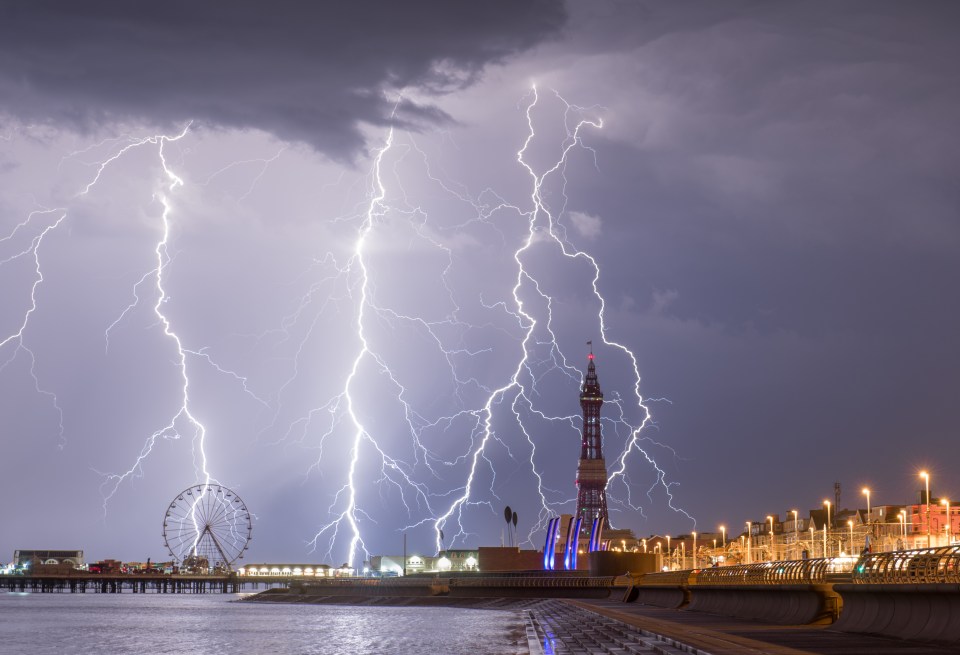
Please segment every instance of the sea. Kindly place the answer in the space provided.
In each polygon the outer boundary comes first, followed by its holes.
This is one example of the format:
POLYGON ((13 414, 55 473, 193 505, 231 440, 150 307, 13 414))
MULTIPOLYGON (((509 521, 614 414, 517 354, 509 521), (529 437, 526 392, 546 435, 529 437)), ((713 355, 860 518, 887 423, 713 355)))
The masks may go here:
POLYGON ((0 593, 0 655, 78 654, 115 655, 131 654, 240 655, 290 654, 317 655, 377 654, 432 655, 516 655, 530 653, 524 633, 524 618, 520 611, 430 607, 307 605, 237 602, 244 594, 193 594, 0 593))

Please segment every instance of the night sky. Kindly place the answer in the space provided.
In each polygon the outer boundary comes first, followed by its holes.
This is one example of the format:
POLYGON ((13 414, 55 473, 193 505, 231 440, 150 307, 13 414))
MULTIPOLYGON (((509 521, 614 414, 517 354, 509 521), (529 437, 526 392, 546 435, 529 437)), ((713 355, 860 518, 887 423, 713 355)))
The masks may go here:
POLYGON ((820 506, 841 481, 844 507, 864 506, 860 487, 871 487, 873 504, 914 502, 927 468, 934 496, 958 497, 956 406, 960 391, 960 184, 960 6, 953 2, 487 2, 202 3, 0 2, 0 558, 19 548, 82 548, 90 559, 163 560, 162 520, 167 506, 182 489, 208 478, 239 493, 255 518, 248 561, 360 563, 368 553, 399 553, 404 530, 412 550, 433 554, 442 528, 446 548, 500 544, 505 504, 516 509, 525 547, 539 547, 548 513, 573 512, 580 445, 578 392, 591 340, 606 401, 604 432, 612 522, 642 535, 704 531, 820 506))

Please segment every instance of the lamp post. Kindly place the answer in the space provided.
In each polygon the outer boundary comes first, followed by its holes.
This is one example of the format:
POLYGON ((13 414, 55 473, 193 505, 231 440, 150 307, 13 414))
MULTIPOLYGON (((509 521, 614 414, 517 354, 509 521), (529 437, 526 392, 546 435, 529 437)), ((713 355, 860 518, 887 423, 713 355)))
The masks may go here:
POLYGON ((826 508, 826 520, 824 524, 824 557, 827 557, 827 534, 828 528, 831 524, 830 517, 830 511, 831 505, 830 501, 825 499, 823 502, 826 508))
MULTIPOLYGON (((867 521, 868 525, 872 525, 871 510, 871 498, 870 496, 871 492, 869 488, 865 487, 862 489, 862 493, 866 496, 867 506, 867 521)), ((872 534, 872 527, 871 532, 872 534)))
POLYGON ((642 539, 642 542, 644 553, 647 553, 647 541, 646 539, 642 539))
POLYGON ((746 527, 747 537, 746 541, 747 547, 747 563, 752 563, 751 550, 751 525, 751 521, 745 521, 746 527))
POLYGON ((925 480, 925 503, 926 507, 925 511, 926 517, 927 548, 931 547, 930 518, 930 496, 929 485, 930 477, 927 471, 921 471, 919 475, 925 480))
POLYGON ((791 510, 794 516, 795 524, 795 532, 796 552, 795 559, 800 560, 800 550, 799 531, 798 510, 791 510))
POLYGON ((814 554, 814 532, 815 530, 813 526, 811 520, 811 524, 809 528, 810 536, 810 555, 813 556, 814 554))
POLYGON ((722 549, 726 550, 725 549, 725 539, 726 529, 724 525, 720 525, 722 526, 719 526, 722 536, 722 549))
POLYGON ((768 515, 766 518, 770 524, 770 561, 774 561, 775 559, 774 527, 774 520, 772 516, 768 515))
POLYGON ((691 555, 692 563, 692 567, 693 569, 697 568, 696 557, 696 551, 697 553, 696 544, 697 535, 696 531, 692 531, 692 551, 691 555))
POLYGON ((899 518, 902 525, 902 535, 905 539, 907 535, 906 528, 906 514, 905 510, 901 510, 898 515, 899 518))
POLYGON ((849 527, 850 535, 850 541, 849 554, 852 555, 854 554, 854 524, 852 520, 847 521, 849 527))
POLYGON ((945 530, 947 542, 944 544, 949 546, 952 540, 952 523, 950 513, 951 509, 949 499, 942 499, 941 503, 945 505, 946 509, 946 521, 945 530))
POLYGON ((671 538, 668 534, 666 537, 667 547, 666 553, 668 558, 668 566, 670 570, 673 570, 672 561, 672 552, 670 546, 670 542, 671 538))

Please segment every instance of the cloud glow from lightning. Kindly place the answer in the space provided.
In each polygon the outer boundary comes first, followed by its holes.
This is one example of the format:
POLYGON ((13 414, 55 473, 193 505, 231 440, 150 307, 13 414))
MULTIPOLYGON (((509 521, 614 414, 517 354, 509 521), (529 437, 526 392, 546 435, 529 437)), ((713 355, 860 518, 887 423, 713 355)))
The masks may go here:
MULTIPOLYGON (((194 400, 194 363, 242 389, 243 397, 263 412, 246 437, 276 451, 300 452, 299 484, 318 500, 298 522, 307 550, 352 566, 371 554, 371 532, 413 532, 439 549, 495 540, 480 524, 500 515, 501 504, 523 506, 531 545, 551 515, 574 510, 580 415, 577 400, 587 339, 597 342, 599 372, 625 367, 630 380, 624 394, 608 390, 604 416, 612 520, 644 508, 632 499, 632 475, 653 478, 645 490, 650 503, 659 489, 671 509, 690 517, 673 503, 672 483, 648 446, 670 449, 646 436, 651 414, 640 390, 639 363, 631 348, 610 336, 599 262, 567 236, 567 173, 573 157, 585 156, 597 167, 597 155, 584 139, 601 128, 600 109, 575 106, 553 92, 548 107, 535 87, 521 102, 526 131, 513 159, 518 189, 515 200, 489 188, 471 194, 466 184, 452 181, 412 136, 392 126, 373 155, 364 183, 342 184, 342 176, 318 189, 342 189, 348 210, 322 219, 328 238, 298 281, 306 286, 267 331, 237 330, 229 337, 249 344, 250 361, 221 364, 210 345, 189 346, 167 311, 172 295, 168 275, 175 262, 172 234, 192 217, 173 200, 186 185, 203 188, 251 163, 257 170, 232 197, 243 204, 260 188, 269 167, 279 165, 287 145, 268 157, 246 157, 214 167, 212 173, 189 177, 169 163, 165 147, 191 138, 191 125, 176 134, 103 140, 64 159, 110 147, 112 153, 91 163, 95 173, 79 189, 80 198, 99 188, 102 176, 135 151, 154 146, 160 173, 154 194, 161 208, 154 260, 138 272, 129 303, 104 326, 104 354, 111 352, 111 335, 139 309, 149 305, 177 373, 177 406, 163 426, 143 438, 131 464, 119 472, 101 473, 100 487, 104 512, 126 483, 144 477, 144 466, 161 442, 189 441, 195 482, 216 483, 208 457, 207 428, 198 417, 215 415, 219 408, 194 400), (569 315, 556 291, 559 278, 586 283, 589 331, 574 339, 564 324, 569 315), (558 442, 571 454, 565 471, 552 471, 543 463, 558 442), (331 364, 318 361, 318 343, 337 343, 331 364), (537 125, 541 118, 563 126, 558 135, 537 125), (522 478, 522 502, 508 487, 522 478), (311 373, 320 367, 328 379, 321 385, 311 373), (272 374, 262 373, 264 360, 276 363, 272 374), (442 388, 424 389, 425 378, 442 388)), ((43 278, 40 253, 43 240, 70 218, 66 209, 41 210, 17 224, 0 246, 9 246, 41 218, 49 222, 26 244, 0 260, 0 268, 26 255, 35 262, 29 305, 17 330, 0 340, 0 353, 10 349, 0 373, 24 346, 43 278)), ((32 372, 37 391, 56 399, 32 372)), ((223 481, 229 486, 245 483, 233 473, 223 481)), ((245 491, 245 498, 254 509, 258 500, 245 491)))

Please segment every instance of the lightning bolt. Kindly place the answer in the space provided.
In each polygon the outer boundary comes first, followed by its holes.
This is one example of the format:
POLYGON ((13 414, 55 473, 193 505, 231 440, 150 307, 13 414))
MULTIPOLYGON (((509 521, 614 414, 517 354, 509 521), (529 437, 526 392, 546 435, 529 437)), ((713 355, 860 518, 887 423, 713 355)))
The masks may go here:
POLYGON ((208 485, 213 479, 209 471, 205 444, 206 428, 194 414, 191 408, 190 387, 187 359, 188 353, 203 356, 201 351, 192 351, 186 348, 164 311, 164 306, 170 299, 165 287, 164 274, 172 259, 169 248, 170 243, 172 206, 170 195, 185 182, 171 168, 167 160, 165 146, 183 139, 189 133, 189 124, 177 135, 153 135, 129 142, 114 154, 99 163, 93 178, 78 195, 85 196, 97 185, 106 169, 133 149, 150 145, 157 146, 157 156, 166 180, 156 195, 162 207, 161 217, 161 236, 154 247, 155 265, 138 280, 132 291, 134 299, 105 330, 105 348, 109 351, 109 333, 141 304, 139 287, 151 280, 155 299, 152 309, 163 334, 175 349, 175 364, 180 377, 180 405, 165 425, 152 433, 146 440, 133 464, 123 473, 100 473, 103 477, 101 488, 104 516, 106 516, 108 504, 119 488, 129 478, 143 476, 143 463, 150 455, 159 440, 179 440, 185 432, 191 436, 194 464, 199 477, 208 485))
MULTIPOLYGON (((571 270, 587 270, 599 338, 611 354, 624 358, 632 377, 625 394, 607 393, 613 416, 605 416, 605 447, 616 453, 609 470, 608 498, 626 510, 644 512, 635 499, 629 473, 639 467, 653 471, 647 497, 662 488, 671 509, 693 519, 674 503, 673 486, 650 447, 671 449, 646 435, 653 426, 648 400, 641 395, 639 365, 633 350, 610 336, 599 261, 567 238, 567 169, 574 152, 587 153, 599 171, 596 152, 583 140, 589 132, 603 129, 599 108, 576 106, 554 91, 549 102, 560 103, 564 135, 545 164, 534 164, 533 149, 551 140, 537 130, 539 111, 550 111, 536 86, 520 102, 527 132, 514 157, 524 195, 514 203, 488 188, 473 196, 465 184, 449 181, 412 136, 391 125, 381 145, 372 152, 362 202, 327 222, 351 236, 346 247, 319 255, 305 274, 313 281, 275 328, 256 337, 258 343, 291 350, 288 373, 269 398, 256 394, 245 375, 217 363, 208 347, 188 345, 167 315, 167 273, 174 260, 171 237, 177 193, 186 183, 169 162, 166 148, 188 136, 190 124, 177 134, 113 138, 68 156, 75 157, 107 147, 113 154, 86 163, 94 172, 77 195, 86 196, 98 186, 105 171, 134 149, 156 147, 160 173, 156 195, 162 209, 153 260, 130 288, 130 299, 104 331, 104 349, 109 356, 112 336, 139 308, 150 306, 155 325, 167 342, 178 375, 178 403, 165 423, 146 438, 131 465, 119 473, 102 473, 103 512, 124 483, 143 475, 143 466, 161 441, 190 441, 195 475, 207 485, 214 481, 207 455, 207 432, 191 399, 191 366, 207 366, 238 384, 253 401, 273 411, 260 435, 274 434, 271 445, 292 443, 317 451, 304 473, 304 484, 312 475, 327 475, 338 448, 344 451, 332 492, 320 507, 325 514, 307 545, 332 556, 343 549, 348 566, 369 553, 364 531, 377 517, 365 500, 369 485, 402 504, 409 518, 402 530, 429 529, 438 550, 470 537, 468 507, 493 513, 500 486, 494 454, 499 448, 534 484, 537 516, 530 526, 529 542, 551 515, 575 502, 575 491, 548 487, 543 472, 539 423, 579 432, 580 414, 556 414, 544 408, 542 385, 549 374, 578 387, 584 376, 563 350, 549 271, 538 259, 546 252, 571 270), (444 307, 436 315, 408 309, 379 292, 385 267, 377 258, 379 240, 401 222, 438 261, 438 295, 444 307), (453 276, 458 255, 452 242, 470 229, 490 231, 504 243, 505 281, 495 296, 466 307, 453 276), (288 402, 300 392, 304 375, 317 364, 310 348, 324 332, 323 320, 348 314, 350 343, 338 345, 349 355, 332 392, 313 395, 306 412, 287 422, 288 402), (417 335, 438 358, 432 374, 449 379, 449 406, 418 404, 415 390, 396 361, 399 348, 382 333, 402 330, 417 335), (416 169, 435 192, 464 210, 437 221, 402 181, 416 169), (396 402, 399 441, 367 413, 374 381, 383 399, 396 402), (468 368, 477 361, 504 363, 496 373, 485 376, 468 368), (491 334, 511 340, 507 348, 476 342, 491 334)), ((0 342, 12 351, 1 370, 20 352, 32 354, 23 343, 43 280, 40 252, 45 238, 68 218, 65 209, 35 211, 0 242, 4 249, 34 230, 28 243, 0 261, 0 266, 32 256, 35 272, 29 307, 16 330, 0 342)), ((249 197, 269 165, 285 152, 283 147, 271 157, 232 162, 196 184, 202 186, 236 166, 257 166, 259 171, 238 201, 249 197)), ((37 392, 56 396, 44 390, 31 365, 37 392)))
POLYGON ((38 210, 30 213, 26 219, 17 225, 9 235, 0 239, 0 247, 13 244, 18 232, 28 230, 38 217, 52 217, 58 215, 53 222, 46 225, 31 240, 27 247, 0 260, 0 268, 22 257, 32 256, 34 279, 29 295, 29 307, 25 312, 21 323, 18 329, 0 341, 0 354, 6 349, 11 352, 0 366, 0 373, 13 362, 21 351, 27 354, 30 361, 29 372, 36 392, 49 398, 58 416, 58 433, 60 450, 64 445, 64 424, 63 413, 55 393, 46 389, 42 386, 36 371, 36 356, 33 350, 25 344, 25 335, 31 318, 37 309, 37 297, 38 289, 44 280, 40 256, 40 246, 49 233, 57 229, 66 218, 66 212, 63 208, 38 210))
MULTIPOLYGON (((336 268, 335 276, 349 274, 358 276, 355 323, 359 346, 341 393, 321 404, 300 421, 301 427, 325 412, 331 417, 320 444, 344 421, 352 428, 347 473, 327 510, 334 518, 322 525, 310 543, 314 549, 324 537, 329 557, 342 529, 348 533, 347 562, 351 567, 358 553, 368 554, 361 533, 361 520, 374 520, 358 501, 358 467, 363 447, 369 448, 380 461, 383 481, 400 491, 411 488, 428 515, 401 528, 406 531, 431 524, 437 550, 443 549, 444 532, 452 522, 456 531, 446 530, 453 543, 470 535, 464 521, 464 508, 483 505, 493 511, 491 501, 477 498, 476 487, 479 467, 489 465, 490 483, 485 492, 496 499, 496 471, 487 453, 493 442, 504 448, 510 457, 517 459, 495 427, 499 411, 509 412, 528 447, 526 463, 536 482, 540 510, 530 538, 557 508, 573 503, 576 498, 545 485, 537 461, 537 438, 523 416, 531 415, 545 421, 563 423, 578 431, 579 415, 553 416, 538 408, 538 381, 548 372, 557 370, 579 386, 583 374, 565 356, 554 328, 553 299, 528 264, 533 249, 549 244, 568 259, 587 263, 592 272, 591 289, 598 306, 597 317, 602 343, 627 356, 634 377, 629 403, 614 393, 610 401, 617 415, 606 422, 629 433, 614 463, 608 486, 621 483, 628 493, 624 505, 643 512, 632 500, 627 472, 632 456, 640 456, 656 472, 648 496, 658 487, 664 489, 671 509, 690 517, 673 503, 672 484, 643 443, 662 445, 641 433, 651 420, 649 409, 640 392, 640 374, 636 356, 627 346, 608 337, 606 302, 600 290, 601 267, 593 256, 572 246, 559 219, 566 207, 566 169, 570 153, 578 148, 597 155, 582 139, 584 129, 602 129, 602 121, 582 117, 587 111, 554 94, 564 107, 567 136, 556 159, 538 172, 526 155, 537 135, 534 115, 541 98, 534 87, 524 110, 528 132, 515 158, 530 180, 529 209, 511 204, 489 189, 474 200, 463 185, 446 182, 431 170, 425 154, 411 136, 403 146, 397 143, 394 127, 373 159, 371 190, 349 264, 336 268), (459 355, 475 356, 491 349, 453 347, 441 335, 452 327, 477 328, 462 321, 447 278, 449 263, 440 276, 453 307, 445 319, 433 320, 402 313, 378 303, 371 281, 369 239, 391 211, 405 217, 424 241, 452 258, 452 252, 431 230, 425 210, 411 203, 396 174, 410 152, 423 157, 425 176, 445 193, 470 207, 473 217, 453 227, 479 222, 495 228, 494 215, 514 214, 526 222, 525 237, 512 255, 515 276, 508 300, 482 304, 486 309, 507 314, 520 331, 517 360, 501 385, 487 386, 474 377, 461 375, 455 362, 459 355), (466 402, 465 388, 477 389, 485 395, 481 404, 431 419, 416 411, 405 398, 406 389, 367 334, 370 320, 413 324, 426 335, 446 361, 457 399, 466 402), (355 400, 361 367, 367 360, 395 386, 417 462, 394 458, 364 424, 355 400), (439 458, 423 441, 425 430, 448 429, 458 422, 469 435, 469 446, 454 459, 439 458), (464 464, 468 470, 461 484, 447 491, 432 491, 410 473, 421 462, 430 473, 464 464), (557 178, 561 186, 561 206, 551 207, 545 196, 545 185, 557 178), (390 202, 386 179, 391 171, 398 201, 390 202), (640 420, 632 424, 625 405, 631 404, 639 411, 640 420), (392 170, 386 161, 390 150, 397 150, 392 170), (539 310, 530 304, 536 298, 539 310)), ((415 510, 403 497, 408 514, 415 510)))
MULTIPOLYGON (((641 378, 636 356, 626 345, 609 339, 606 317, 606 302, 599 288, 601 268, 593 256, 572 246, 566 238, 563 226, 556 218, 564 212, 567 203, 565 174, 569 153, 575 148, 584 148, 592 154, 596 166, 596 152, 583 143, 581 133, 586 128, 602 129, 602 121, 583 118, 571 120, 571 116, 582 114, 585 109, 571 104, 554 92, 565 109, 564 124, 568 126, 567 137, 561 147, 561 155, 540 174, 525 156, 536 135, 533 113, 539 102, 539 92, 534 86, 525 114, 528 130, 526 139, 517 154, 517 162, 526 170, 531 182, 530 202, 533 208, 527 212, 528 228, 526 239, 513 256, 517 266, 517 277, 512 292, 514 307, 510 310, 527 329, 522 341, 522 354, 508 383, 491 394, 483 408, 484 424, 483 436, 473 455, 472 466, 462 493, 436 521, 437 549, 441 548, 442 527, 455 515, 459 522, 461 509, 470 497, 477 464, 493 434, 491 426, 493 408, 509 394, 513 394, 511 407, 517 423, 530 446, 530 470, 536 478, 541 507, 538 520, 531 529, 531 535, 542 527, 551 510, 535 460, 536 443, 524 424, 518 407, 521 403, 531 412, 549 420, 569 421, 574 428, 577 416, 551 417, 535 409, 529 393, 538 380, 531 369, 532 352, 530 346, 538 321, 526 309, 521 293, 526 283, 545 301, 546 315, 544 319, 550 364, 579 383, 583 375, 569 364, 559 345, 553 326, 553 299, 542 291, 540 279, 525 266, 525 256, 531 249, 539 234, 544 232, 565 258, 586 261, 593 273, 591 282, 592 292, 599 305, 598 318, 600 335, 604 344, 620 351, 628 358, 633 372, 633 395, 642 417, 638 425, 629 425, 618 397, 613 403, 621 409, 616 423, 629 426, 630 436, 616 460, 615 467, 608 480, 608 493, 613 482, 621 481, 627 489, 627 505, 633 509, 643 511, 630 500, 626 474, 629 456, 637 451, 656 472, 655 481, 646 494, 653 500, 651 493, 658 486, 665 490, 670 508, 694 520, 684 509, 676 507, 666 473, 641 444, 646 437, 640 434, 652 418, 640 390, 641 378), (561 205, 554 211, 544 197, 544 186, 555 174, 561 177, 561 205), (529 374, 529 386, 522 378, 525 368, 529 374)), ((458 535, 465 533, 461 523, 458 535)))

